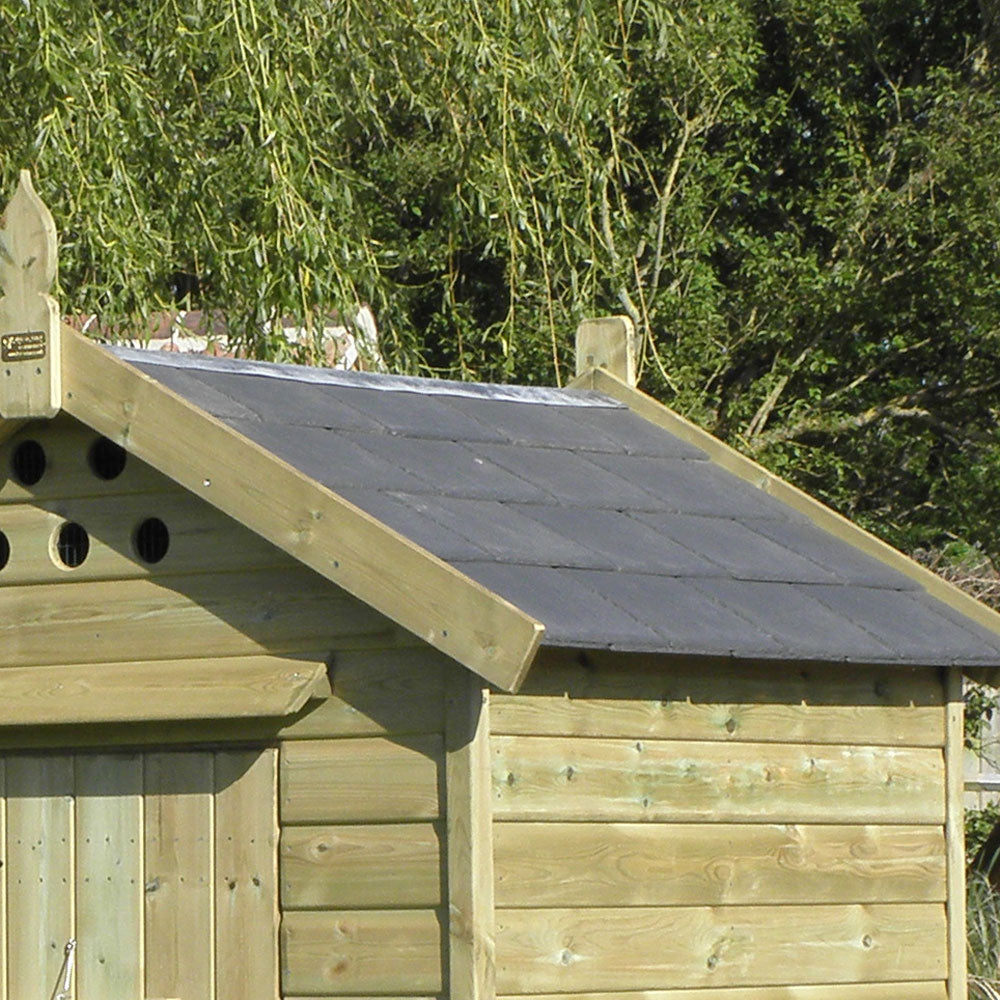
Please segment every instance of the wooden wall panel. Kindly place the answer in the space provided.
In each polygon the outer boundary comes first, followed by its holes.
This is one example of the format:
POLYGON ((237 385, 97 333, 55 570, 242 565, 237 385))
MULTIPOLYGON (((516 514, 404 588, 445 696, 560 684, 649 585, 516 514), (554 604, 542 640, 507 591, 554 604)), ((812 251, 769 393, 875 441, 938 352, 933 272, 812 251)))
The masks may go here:
MULTIPOLYGON (((613 992, 557 994, 532 994, 532 1000, 946 1000, 946 987, 942 981, 909 982, 799 986, 791 986, 680 990, 652 990, 639 992, 613 992)), ((524 996, 510 995, 497 1000, 524 1000, 524 996)))
POLYGON ((724 658, 625 654, 595 650, 581 654, 573 651, 542 648, 519 694, 565 697, 569 699, 652 700, 709 705, 719 703, 721 693, 726 704, 740 705, 875 706, 945 706, 944 690, 937 670, 889 665, 822 664, 792 661, 747 663, 724 658))
POLYGON ((454 663, 430 647, 404 648, 337 651, 331 658, 330 674, 333 696, 311 706, 281 729, 282 740, 422 733, 442 733, 444 724, 444 674, 454 663))
POLYGON ((447 921, 445 737, 445 691, 453 685, 455 665, 433 650, 417 649, 352 650, 334 655, 331 672, 333 697, 294 720, 282 731, 279 764, 282 995, 286 997, 380 996, 419 997, 447 991, 449 938, 447 921))
POLYGON ((0 526, 10 542, 10 558, 1 575, 5 585, 66 582, 68 571, 53 558, 52 545, 60 529, 68 520, 80 524, 88 533, 90 544, 85 562, 71 572, 73 581, 119 579, 206 572, 226 572, 267 568, 291 568, 297 564, 289 556, 193 495, 176 489, 164 492, 112 496, 109 483, 103 496, 0 506, 0 526), (169 533, 169 546, 163 559, 151 565, 137 557, 132 538, 139 525, 150 517, 163 521, 169 533))
POLYGON ((779 667, 597 653, 586 657, 543 651, 521 694, 494 694, 491 704, 498 996, 607 1000, 945 1000, 948 969, 945 904, 948 895, 945 834, 945 695, 940 672, 784 664, 779 667))
POLYGON ((284 994, 324 995, 341 994, 371 995, 391 993, 438 992, 442 987, 442 936, 439 913, 433 910, 345 911, 293 912, 284 915, 281 930, 284 976, 282 985, 284 994))
POLYGON ((700 907, 604 909, 536 909, 500 910, 497 915, 497 989, 499 994, 628 990, 765 985, 839 983, 942 979, 947 971, 944 905, 938 904, 893 904, 864 906, 700 907))
POLYGON ((130 494, 170 490, 175 484, 146 464, 134 459, 127 460, 122 473, 113 481, 105 481, 94 475, 88 464, 88 450, 100 435, 70 417, 58 416, 52 420, 27 423, 16 436, 5 442, 0 450, 0 466, 7 470, 14 450, 21 441, 31 439, 42 441, 46 456, 45 474, 35 486, 25 487, 10 475, 0 476, 0 504, 112 494, 130 494))
POLYGON ((940 824, 945 819, 943 752, 929 748, 829 747, 820 745, 737 744, 500 736, 492 739, 495 816, 502 820, 781 822, 818 822, 940 824))
POLYGON ((287 827, 281 832, 280 871, 282 909, 436 907, 442 900, 442 840, 440 823, 421 823, 287 827))
POLYGON ((347 740, 313 740, 286 743, 281 746, 280 815, 283 824, 400 821, 438 818, 440 811, 441 770, 443 765, 443 744, 439 734, 395 739, 376 737, 347 740))
POLYGON ((211 996, 214 989, 213 839, 213 754, 189 752, 180 754, 154 753, 145 755, 145 829, 144 838, 146 869, 145 900, 146 997, 190 996, 211 996))
POLYGON ((76 980, 78 996, 118 998, 141 996, 144 985, 143 960, 143 763, 140 754, 94 754, 75 757, 75 813, 76 980))
MULTIPOLYGON (((717 701, 661 700, 570 699, 563 696, 540 696, 496 695, 492 706, 494 734, 633 738, 733 742, 785 742, 940 747, 944 744, 943 713, 938 705, 795 705, 776 703, 719 703, 720 693, 733 694, 722 685, 710 695, 717 701)), ((915 681, 898 685, 918 695, 925 686, 915 681)))
POLYGON ((7 817, 7 857, 8 975, 13 997, 50 997, 60 971, 67 942, 75 936, 74 911, 74 845, 73 758, 64 756, 10 758, 6 765, 7 817))
POLYGON ((274 1000, 278 992, 278 956, 275 929, 278 925, 277 832, 277 750, 269 749, 262 751, 227 751, 215 754, 215 874, 216 1000, 274 1000))
POLYGON ((687 824, 497 823, 494 832, 497 906, 506 907, 601 907, 745 904, 935 902, 945 901, 944 835, 939 826, 850 826, 687 824))
POLYGON ((324 586, 310 570, 287 571, 263 571, 221 575, 211 574, 131 580, 0 588, 0 641, 6 666, 102 662, 126 649, 134 660, 228 656, 267 652, 312 650, 345 637, 386 636, 386 620, 330 583, 324 586))

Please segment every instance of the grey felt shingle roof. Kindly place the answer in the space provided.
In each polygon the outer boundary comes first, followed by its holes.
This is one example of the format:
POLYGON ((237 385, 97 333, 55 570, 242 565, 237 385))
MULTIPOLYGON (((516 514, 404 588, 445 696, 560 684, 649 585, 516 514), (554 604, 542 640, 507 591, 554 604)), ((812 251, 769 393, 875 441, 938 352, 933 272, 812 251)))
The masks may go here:
POLYGON ((117 349, 116 354, 544 623, 546 645, 744 657, 973 665, 1000 664, 1000 638, 926 593, 919 584, 812 523, 805 517, 713 463, 704 452, 640 418, 615 400, 587 391, 493 386, 332 371, 117 349))

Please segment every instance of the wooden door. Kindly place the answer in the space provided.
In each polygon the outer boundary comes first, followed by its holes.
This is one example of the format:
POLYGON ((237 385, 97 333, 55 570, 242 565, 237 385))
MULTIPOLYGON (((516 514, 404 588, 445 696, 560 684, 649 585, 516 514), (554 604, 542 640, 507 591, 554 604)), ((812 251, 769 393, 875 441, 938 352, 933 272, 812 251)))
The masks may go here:
POLYGON ((0 1000, 49 1000, 59 979, 68 941, 76 941, 70 1000, 154 1000, 274 1000, 277 995, 276 751, 264 750, 9 755, 2 760, 0 914, 6 947, 0 950, 0 1000))

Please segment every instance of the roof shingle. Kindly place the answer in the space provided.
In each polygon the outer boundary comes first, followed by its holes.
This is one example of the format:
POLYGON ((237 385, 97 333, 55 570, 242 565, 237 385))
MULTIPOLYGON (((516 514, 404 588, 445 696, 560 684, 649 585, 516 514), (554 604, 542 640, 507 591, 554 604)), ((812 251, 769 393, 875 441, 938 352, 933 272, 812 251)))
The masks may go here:
POLYGON ((125 360, 546 624, 547 645, 777 659, 984 665, 1000 662, 1000 637, 944 605, 908 577, 824 530, 799 513, 712 462, 703 451, 642 419, 614 400, 594 392, 495 386, 340 372, 116 349, 125 360))

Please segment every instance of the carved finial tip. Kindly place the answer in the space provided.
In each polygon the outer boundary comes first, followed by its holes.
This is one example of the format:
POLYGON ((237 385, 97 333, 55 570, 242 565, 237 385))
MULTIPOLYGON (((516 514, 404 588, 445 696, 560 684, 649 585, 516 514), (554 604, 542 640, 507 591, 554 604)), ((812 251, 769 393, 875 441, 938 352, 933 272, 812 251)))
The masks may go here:
POLYGON ((57 263, 57 232, 52 214, 44 202, 35 191, 29 170, 21 169, 19 177, 19 182, 0 222, 0 228, 6 229, 6 252, 27 270, 33 270, 38 276, 39 291, 46 290, 54 283, 57 263))

